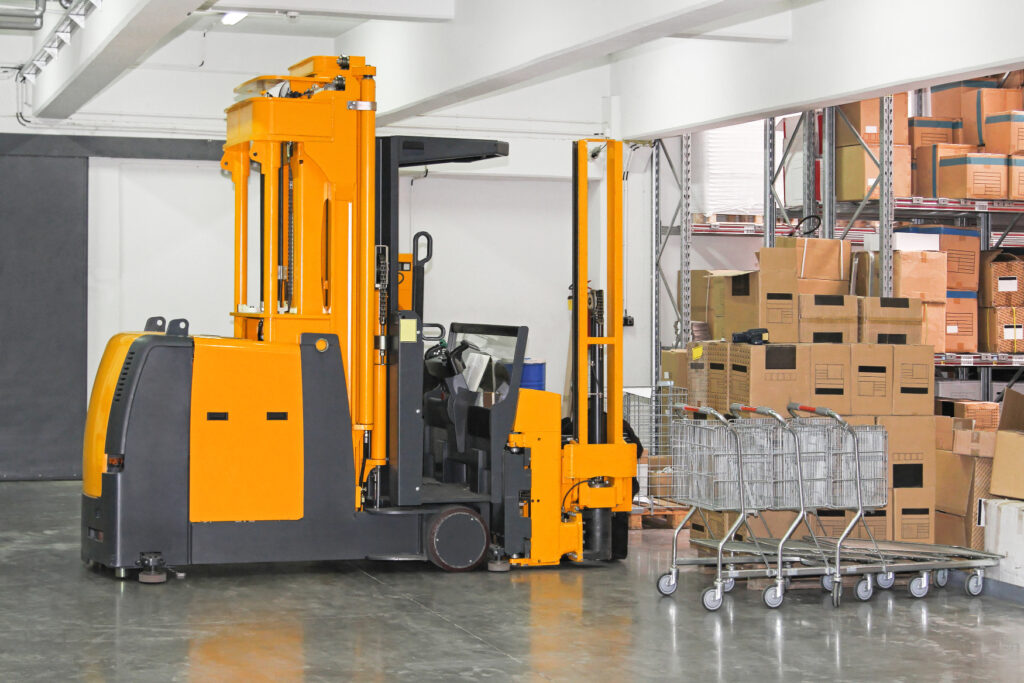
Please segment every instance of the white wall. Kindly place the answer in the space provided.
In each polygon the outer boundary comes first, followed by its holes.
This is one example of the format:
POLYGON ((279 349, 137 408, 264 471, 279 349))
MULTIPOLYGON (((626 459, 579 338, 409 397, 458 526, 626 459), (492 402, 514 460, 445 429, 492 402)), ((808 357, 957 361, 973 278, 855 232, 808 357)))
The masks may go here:
POLYGON ((218 162, 91 159, 89 173, 88 314, 88 384, 90 388, 107 339, 117 332, 141 330, 147 318, 156 315, 188 318, 191 333, 230 335, 233 331, 229 315, 233 300, 233 199, 231 181, 221 175, 218 162))

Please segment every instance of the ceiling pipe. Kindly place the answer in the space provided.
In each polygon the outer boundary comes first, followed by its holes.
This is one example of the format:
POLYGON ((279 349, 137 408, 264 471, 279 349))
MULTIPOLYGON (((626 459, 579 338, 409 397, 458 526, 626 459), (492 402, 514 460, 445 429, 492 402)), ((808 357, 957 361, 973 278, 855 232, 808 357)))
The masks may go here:
POLYGON ((0 29, 36 31, 43 27, 43 16, 46 6, 46 0, 35 0, 35 9, 16 8, 0 5, 0 29))

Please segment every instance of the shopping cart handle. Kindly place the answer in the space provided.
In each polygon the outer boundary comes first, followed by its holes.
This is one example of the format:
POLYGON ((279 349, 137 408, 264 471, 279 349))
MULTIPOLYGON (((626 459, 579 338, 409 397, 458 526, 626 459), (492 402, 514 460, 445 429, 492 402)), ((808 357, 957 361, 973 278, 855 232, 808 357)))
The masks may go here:
POLYGON ((738 403, 731 403, 730 406, 730 411, 734 413, 743 412, 757 412, 757 409, 755 407, 738 403))
POLYGON ((794 402, 792 402, 787 405, 787 409, 791 414, 795 414, 795 412, 804 412, 811 413, 823 416, 832 417, 837 415, 830 409, 804 405, 794 402))
POLYGON ((683 409, 689 412, 693 412, 702 414, 713 417, 723 422, 727 422, 725 418, 716 410, 708 406, 703 406, 697 407, 684 404, 683 409))

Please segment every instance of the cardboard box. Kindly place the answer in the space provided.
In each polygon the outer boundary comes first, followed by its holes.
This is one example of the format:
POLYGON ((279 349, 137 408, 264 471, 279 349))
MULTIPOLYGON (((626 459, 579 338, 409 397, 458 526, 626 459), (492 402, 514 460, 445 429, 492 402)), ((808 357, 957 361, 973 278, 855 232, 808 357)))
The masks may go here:
POLYGON ((946 416, 935 416, 936 432, 936 450, 952 451, 953 445, 953 418, 946 416))
POLYGON ((977 229, 944 225, 911 225, 896 227, 895 231, 901 233, 939 235, 940 251, 946 254, 947 272, 947 290, 964 291, 977 291, 979 282, 980 260, 980 236, 977 229))
POLYGON ((933 349, 926 345, 893 345, 893 369, 892 414, 897 416, 908 415, 932 415, 934 406, 934 360, 933 349))
POLYGON ((971 353, 978 351, 978 329, 977 324, 978 316, 977 293, 969 291, 951 291, 947 293, 946 306, 946 352, 971 353))
POLYGON ((977 524, 979 511, 975 510, 973 514, 960 516, 942 512, 937 510, 935 514, 935 544, 950 545, 980 550, 984 550, 985 536, 985 528, 977 524))
POLYGON ((667 349, 661 351, 661 380, 667 380, 672 382, 674 386, 679 387, 686 388, 688 384, 688 375, 690 355, 688 349, 667 349))
POLYGON ((892 540, 920 543, 934 543, 935 488, 897 488, 890 491, 892 518, 892 540))
POLYGON ((960 455, 978 457, 994 457, 997 441, 998 432, 990 431, 980 431, 954 424, 953 433, 953 453, 960 455))
POLYGON ((963 95, 981 88, 988 88, 995 89, 999 87, 999 79, 987 77, 969 80, 953 82, 937 86, 933 86, 930 90, 931 114, 935 117, 962 118, 962 107, 963 95))
MULTIPOLYGON (((699 514, 694 516, 691 521, 690 537, 705 539, 709 538, 720 539, 724 536, 726 531, 735 523, 738 513, 730 511, 725 512, 711 511, 704 511, 703 517, 699 514)), ((746 530, 742 525, 736 536, 739 540, 743 540, 746 530)))
POLYGON ((945 117, 930 117, 918 116, 908 118, 909 142, 916 158, 916 149, 936 144, 948 144, 957 143, 962 133, 963 124, 959 118, 945 117))
POLYGON ((1024 111, 1006 111, 985 116, 984 130, 985 148, 987 152, 1008 155, 1024 151, 1024 111))
POLYGON ((941 196, 938 192, 938 175, 939 163, 942 159, 953 156, 957 156, 979 152, 978 147, 974 145, 954 144, 944 144, 932 145, 914 150, 913 183, 913 195, 924 197, 936 197, 941 196))
POLYGON ((856 296, 844 295, 799 294, 798 299, 798 317, 799 343, 840 343, 849 344, 857 341, 858 327, 858 301, 856 296))
POLYGON ((707 359, 704 353, 704 346, 706 342, 692 342, 687 345, 687 349, 690 355, 687 373, 687 402, 692 405, 699 406, 707 405, 708 375, 707 359))
MULTIPOLYGON (((937 251, 893 251, 893 295, 897 297, 907 297, 920 299, 924 301, 944 301, 947 288, 947 257, 945 253, 937 251)), ((855 254, 856 293, 861 296, 880 296, 880 260, 875 252, 864 252, 855 254)), ((903 237, 920 237, 937 238, 937 235, 919 235, 912 233, 895 233, 903 237)))
POLYGON ((810 349, 811 379, 810 401, 814 406, 830 408, 841 415, 854 413, 851 408, 852 384, 851 361, 849 345, 823 344, 811 344, 810 349))
MULTIPOLYGON (((725 336, 723 325, 725 314, 725 302, 731 277, 748 272, 739 270, 697 270, 691 272, 691 320, 708 322, 711 339, 717 339, 725 336)), ((677 298, 681 290, 681 273, 677 273, 677 298)))
MULTIPOLYGON (((893 251, 940 251, 938 235, 934 235, 915 233, 894 233, 892 236, 891 247, 893 251)), ((863 245, 865 251, 878 252, 880 248, 880 236, 876 233, 864 234, 863 245)))
POLYGON ((903 297, 858 297, 859 311, 859 342, 866 343, 919 344, 921 340, 923 317, 921 300, 903 297))
POLYGON ((999 418, 999 404, 995 402, 959 399, 936 399, 937 406, 936 414, 973 421, 974 429, 978 431, 994 431, 998 428, 999 418))
POLYGON ((996 437, 990 492, 994 495, 1020 499, 1024 499, 1024 395, 1016 391, 1008 391, 1004 396, 998 431, 996 437))
POLYGON ((852 244, 846 240, 785 237, 777 237, 776 248, 791 248, 797 250, 796 263, 797 267, 796 274, 799 278, 822 280, 842 280, 849 281, 850 277, 852 256, 852 244))
POLYGON ((945 334, 945 327, 946 305, 944 300, 939 302, 922 302, 922 343, 931 346, 935 353, 946 353, 945 334))
MULTIPOLYGON (((880 110, 880 102, 879 97, 841 105, 840 109, 865 142, 870 145, 878 145, 880 138, 879 120, 880 110)), ((906 92, 893 93, 893 142, 898 145, 909 145, 908 121, 908 98, 906 92)), ((836 123, 836 145, 839 147, 858 144, 857 137, 843 119, 842 115, 838 115, 836 123)))
POLYGON ((936 451, 936 510, 950 514, 964 516, 977 514, 979 500, 989 496, 993 462, 992 456, 978 456, 962 455, 946 451, 936 451))
POLYGON ((704 344, 703 355, 707 360, 707 405, 724 414, 729 412, 728 373, 730 358, 730 351, 731 343, 722 341, 712 341, 704 344))
POLYGON ((768 406, 786 416, 786 405, 791 401, 801 402, 806 400, 809 392, 809 376, 810 348, 805 344, 773 344, 763 345, 733 344, 730 350, 729 401, 755 406, 768 406))
MULTIPOLYGON (((876 541, 883 540, 889 540, 891 523, 888 511, 891 505, 885 509, 875 510, 865 510, 863 518, 863 523, 858 523, 851 532, 850 538, 863 539, 868 539, 868 535, 863 526, 866 525, 870 531, 872 536, 876 541)), ((855 513, 847 511, 845 517, 847 524, 852 520, 855 513)))
POLYGON ((851 344, 850 348, 853 379, 853 390, 851 400, 851 411, 857 414, 887 413, 892 411, 893 369, 893 346, 885 344, 851 344))
POLYGON ((849 522, 846 511, 842 510, 831 510, 819 509, 815 515, 816 519, 812 518, 809 522, 816 535, 836 538, 842 534, 849 522))
MULTIPOLYGON (((782 537, 796 518, 798 512, 792 511, 762 511, 758 517, 747 519, 754 535, 760 539, 765 538, 778 539, 782 537)), ((809 535, 806 522, 802 521, 794 531, 790 538, 794 540, 800 540, 809 535)), ((819 530, 815 527, 815 535, 820 535, 819 530)))
POLYGON ((1008 157, 1000 154, 974 153, 943 158, 938 163, 938 196, 947 198, 992 200, 1005 199, 1008 195, 1008 157))
POLYGON ((979 347, 982 351, 994 353, 1024 353, 1024 307, 979 308, 979 347))
POLYGON ((1008 157, 1008 191, 1007 198, 1016 201, 1024 201, 1024 156, 1016 155, 1008 157))
POLYGON ((887 433, 889 457, 889 480, 891 488, 897 489, 908 488, 933 488, 935 484, 935 417, 931 415, 921 416, 879 416, 876 423, 886 428, 887 433))
POLYGON ((979 297, 979 306, 984 307, 1013 306, 1024 306, 1024 259, 1017 255, 998 249, 981 251, 980 256, 979 297))
POLYGON ((968 144, 975 144, 981 146, 987 146, 989 142, 985 134, 985 122, 988 117, 999 113, 1022 109, 1022 89, 998 88, 980 88, 973 91, 963 93, 962 98, 963 141, 968 144))
MULTIPOLYGON (((863 147, 857 146, 836 147, 836 193, 838 201, 860 201, 865 197, 875 183, 879 173, 878 167, 863 147)), ((906 197, 912 195, 911 168, 911 148, 905 144, 895 144, 893 152, 893 189, 896 197, 906 197)), ((880 159, 878 145, 869 145, 876 159, 880 159)), ((878 199, 879 193, 877 186, 871 195, 871 199, 878 199)))

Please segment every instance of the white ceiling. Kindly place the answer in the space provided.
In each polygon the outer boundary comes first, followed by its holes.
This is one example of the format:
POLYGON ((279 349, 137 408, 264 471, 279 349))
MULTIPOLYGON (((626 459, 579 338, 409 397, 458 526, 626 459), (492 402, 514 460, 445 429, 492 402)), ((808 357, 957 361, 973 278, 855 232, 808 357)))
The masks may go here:
POLYGON ((300 14, 294 18, 289 18, 283 13, 277 14, 251 13, 237 24, 228 26, 221 23, 219 14, 205 15, 193 26, 191 30, 216 31, 239 33, 307 37, 334 38, 363 23, 364 19, 306 14, 300 14))

